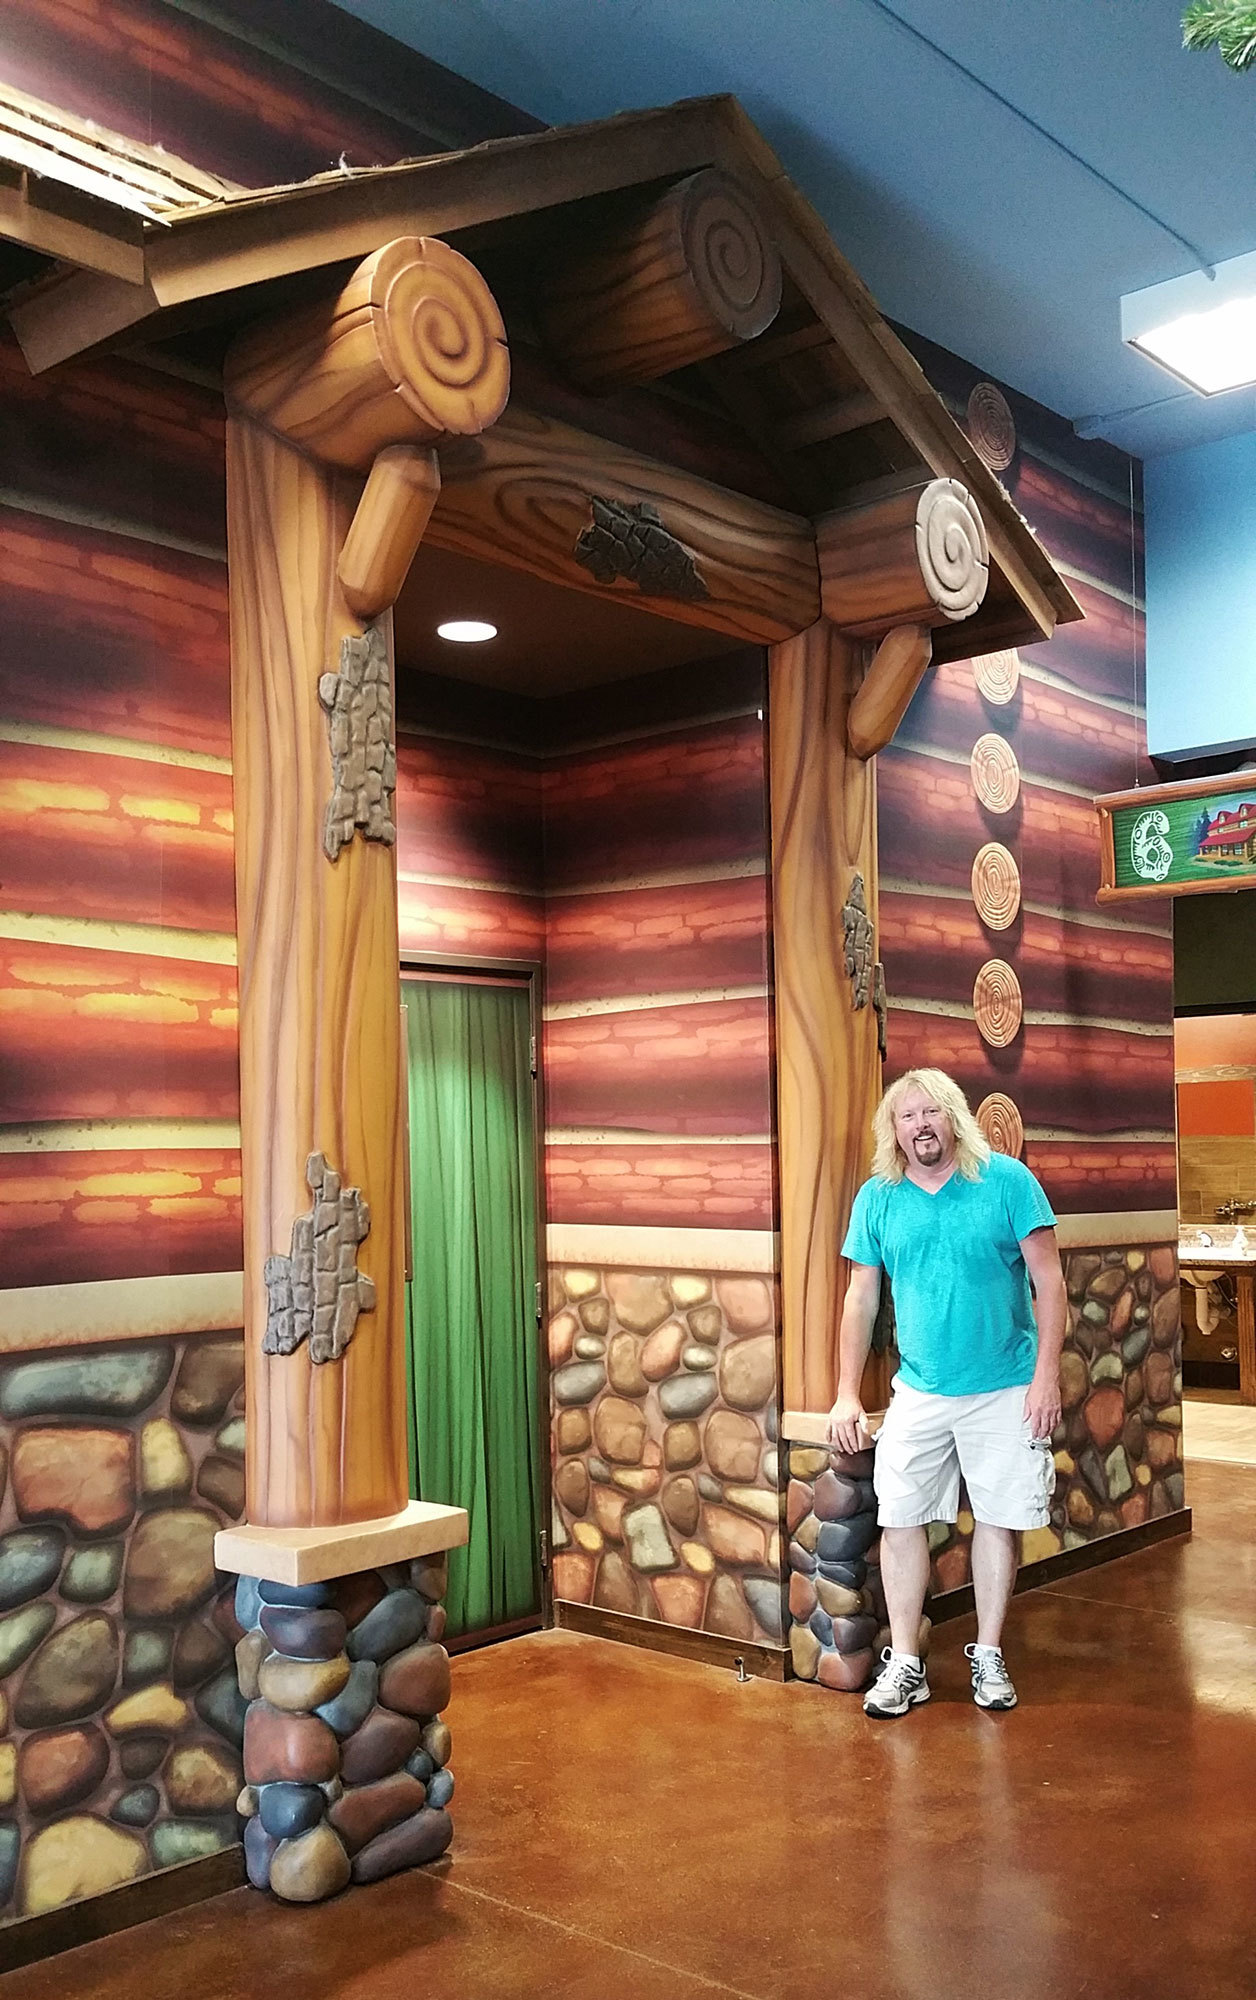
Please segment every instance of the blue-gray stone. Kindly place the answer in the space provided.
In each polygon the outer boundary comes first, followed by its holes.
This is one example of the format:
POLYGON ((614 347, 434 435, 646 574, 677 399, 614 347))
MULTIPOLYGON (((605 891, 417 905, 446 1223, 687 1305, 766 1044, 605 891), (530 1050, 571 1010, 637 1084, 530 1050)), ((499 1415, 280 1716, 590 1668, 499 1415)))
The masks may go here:
POLYGON ((415 1591, 407 1588, 389 1592, 353 1629, 347 1640, 346 1650, 351 1660, 372 1660, 381 1663, 424 1637, 427 1625, 427 1606, 415 1591))
POLYGON ((353 1665, 348 1682, 337 1697, 317 1708, 314 1713, 329 1725, 338 1737, 343 1738, 353 1733, 369 1714, 376 1701, 379 1670, 373 1659, 361 1659, 353 1665))
POLYGON ((336 1594, 334 1582, 321 1582, 298 1585, 283 1584, 263 1579, 258 1586, 261 1603, 267 1605, 317 1609, 334 1607, 336 1594))
POLYGON ((110 1818, 121 1825, 133 1827, 144 1827, 150 1824, 157 1812, 160 1804, 160 1795, 156 1787, 149 1784, 141 1784, 132 1787, 120 1795, 110 1811, 110 1818))
POLYGON ((861 1559, 854 1561, 820 1561, 819 1566, 819 1574, 827 1580, 856 1591, 862 1589, 867 1577, 867 1563, 861 1559))
POLYGON ((783 1637, 782 1597, 780 1583, 774 1578, 748 1577, 742 1582, 745 1595, 758 1622, 773 1637, 779 1640, 783 1637))
POLYGON ((125 1547, 121 1540, 81 1549, 71 1555, 62 1576, 60 1589, 62 1597, 70 1602, 93 1604, 103 1602, 114 1594, 121 1576, 125 1547))
POLYGON ((1175 1509, 1180 1509, 1185 1505, 1184 1476, 1181 1472, 1172 1472, 1164 1475, 1163 1483, 1170 1502, 1175 1509))
POLYGON ((1127 1335, 1121 1345, 1121 1354, 1127 1366, 1132 1367, 1141 1361, 1147 1350, 1150 1339, 1150 1329, 1145 1326, 1139 1326, 1127 1335))
POLYGON ((258 1627, 261 1603, 260 1582, 257 1578, 241 1575, 238 1580, 235 1593, 234 1604, 235 1618, 245 1632, 258 1627))
POLYGON ((789 1566, 792 1571, 810 1576, 816 1572, 817 1562, 815 1555, 805 1549, 795 1541, 791 1541, 788 1556, 789 1566))
POLYGON ((440 1809, 445 1807, 452 1798, 455 1787, 454 1775, 446 1767, 435 1773, 427 1785, 427 1803, 429 1807, 440 1809))
POLYGON ((592 1400, 605 1384, 606 1375, 603 1363, 589 1360, 569 1363, 555 1371, 551 1378, 551 1385, 554 1398, 561 1405, 582 1405, 592 1400))
POLYGON ((270 1863, 278 1843, 265 1832, 259 1817, 252 1817, 245 1825, 243 1842, 248 1880, 253 1887, 264 1890, 269 1887, 270 1863))
POLYGON ((601 1484, 608 1484, 611 1480, 611 1467, 600 1457, 594 1454, 586 1460, 587 1470, 591 1481, 601 1484))
POLYGON ((671 1377, 659 1386, 659 1402, 664 1417, 670 1421, 692 1419, 702 1414, 716 1398, 717 1383, 709 1373, 671 1377))
POLYGON ((820 1606, 813 1611, 809 1621, 811 1631, 825 1648, 831 1648, 833 1644, 833 1622, 831 1616, 820 1606))
POLYGON ((13 1822, 0 1822, 0 1909, 9 1901, 15 1885, 20 1856, 21 1841, 18 1827, 13 1822))
POLYGON ((156 1867, 163 1868, 202 1858, 233 1844, 237 1834, 222 1823, 209 1821, 167 1820, 154 1827, 149 1839, 151 1855, 156 1867))
POLYGON ((267 1833, 276 1840, 297 1837, 318 1825, 324 1814, 326 1800, 319 1786, 280 1781, 264 1784, 258 1788, 259 1817, 267 1833))
POLYGON ((415 1751, 404 1767, 408 1773, 427 1786, 437 1768, 434 1759, 425 1751, 415 1751))
POLYGON ((862 1478, 856 1481, 858 1492, 860 1512, 869 1512, 875 1516, 877 1508, 877 1503, 874 1484, 870 1478, 862 1478))
POLYGON ((175 1354, 170 1345, 128 1345, 116 1351, 100 1350, 72 1356, 21 1363, 7 1370, 0 1385, 0 1413, 11 1418, 52 1415, 108 1415, 120 1417, 138 1415, 160 1394, 170 1376, 175 1354))
POLYGON ((0 1620, 0 1679, 15 1671, 29 1656, 55 1623, 56 1612, 53 1605, 44 1601, 29 1605, 0 1620))
POLYGON ((877 1522, 872 1514, 858 1514, 839 1521, 827 1521, 820 1524, 817 1552, 821 1562, 852 1562, 863 1556, 877 1534, 877 1522))
POLYGON ((1097 1450, 1092 1444, 1088 1444, 1078 1455, 1076 1461, 1078 1469, 1097 1498, 1105 1503, 1109 1498, 1107 1480, 1104 1463, 1097 1450))
POLYGON ((766 1435, 769 1441, 774 1444, 779 1443, 779 1430, 777 1404, 774 1398, 768 1405, 764 1413, 764 1423, 766 1435))
POLYGON ((133 1627, 127 1630, 124 1646, 122 1678, 124 1686, 131 1688, 167 1678, 170 1673, 173 1639, 171 1630, 133 1627))
POLYGON ((65 1545, 64 1533, 58 1528, 18 1529, 0 1538, 0 1610, 9 1610, 43 1594, 55 1582, 60 1571, 65 1545))
POLYGON ((700 1494, 706 1501, 721 1502, 723 1498, 723 1489, 719 1482, 704 1472, 699 1472, 697 1481, 700 1494))
POLYGON ((241 1694, 233 1664, 205 1684, 195 1695, 195 1706, 202 1719, 223 1738, 237 1747, 243 1746, 244 1720, 249 1704, 241 1694))

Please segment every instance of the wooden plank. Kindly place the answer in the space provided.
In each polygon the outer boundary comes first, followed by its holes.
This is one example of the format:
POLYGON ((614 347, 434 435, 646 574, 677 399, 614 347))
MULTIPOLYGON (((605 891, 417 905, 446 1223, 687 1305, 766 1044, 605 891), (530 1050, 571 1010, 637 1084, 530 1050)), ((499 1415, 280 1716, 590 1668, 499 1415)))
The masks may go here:
POLYGON ((384 1518, 331 1527, 279 1528, 243 1524, 220 1530, 215 1539, 215 1564, 220 1569, 293 1586, 319 1582, 466 1545, 469 1529, 467 1512, 457 1507, 411 1499, 403 1508, 384 1518))
POLYGON ((870 1002, 857 1009, 845 965, 843 911, 856 875, 862 876, 870 920, 876 930, 876 766, 853 755, 847 744, 848 711, 859 681, 861 650, 822 620, 807 632, 771 650, 769 704, 781 1246, 783 1399, 790 1408, 828 1408, 836 1390, 836 1338, 848 1266, 837 1254, 855 1192, 867 1173, 871 1150, 870 1120, 881 1089, 876 1015, 870 1002))
POLYGON ((243 1278, 239 1270, 16 1287, 0 1291, 0 1353, 34 1352, 135 1340, 163 1339, 240 1329, 243 1319, 243 1278))
POLYGON ((1240 1387, 1240 1401, 1247 1405, 1256 1405, 1256 1287, 1252 1271, 1238 1273, 1236 1282, 1240 1387))
POLYGON ((779 422, 777 432, 781 444, 787 449, 793 450, 857 430, 886 419, 888 414, 878 398, 868 393, 856 393, 831 400, 779 422))
POLYGON ((97 203, 82 202, 84 210, 95 209, 99 219, 77 220, 40 201, 38 182, 28 183, 23 175, 23 187, 0 185, 0 237, 48 256, 74 264, 90 272, 103 274, 133 287, 143 283, 144 257, 138 225, 97 203))
POLYGON ((748 1676, 778 1681, 789 1678, 788 1651, 756 1641, 742 1641, 573 1602, 557 1599, 553 1605, 555 1623, 563 1629, 589 1636, 638 1646, 674 1657, 735 1671, 740 1659, 748 1676))
MULTIPOLYGON (((4 1925, 3 1966, 7 1973, 162 1917, 167 1917, 244 1885, 246 1878, 243 1847, 238 1842, 215 1853, 154 1872, 137 1881, 75 1900, 70 1905, 4 1925)), ((74 1975, 67 1973, 67 1984, 61 1989, 68 1992, 74 1975)))
POLYGON ((526 571, 596 596, 610 592, 677 621, 760 643, 789 637, 813 623, 819 611, 819 581, 811 523, 511 403, 495 425, 478 437, 440 445, 442 488, 427 534, 431 544, 526 571), (650 587, 650 571, 643 571, 640 586, 625 575, 604 583, 576 556, 576 546, 593 522, 593 496, 623 509, 656 508, 665 531, 691 553, 702 592, 683 596, 650 587))

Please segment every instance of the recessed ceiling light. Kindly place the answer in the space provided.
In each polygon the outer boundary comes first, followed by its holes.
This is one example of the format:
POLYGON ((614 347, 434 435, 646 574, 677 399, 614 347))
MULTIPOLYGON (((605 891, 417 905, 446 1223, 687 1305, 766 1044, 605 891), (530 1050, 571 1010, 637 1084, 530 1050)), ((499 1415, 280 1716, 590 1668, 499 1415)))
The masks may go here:
POLYGON ((1200 271, 1121 297, 1122 339, 1203 395, 1214 395, 1256 383, 1256 255, 1256 251, 1220 263, 1212 277, 1200 271))
POLYGON ((491 640, 497 636, 497 628, 491 623, 473 620, 454 620, 442 623, 437 628, 437 635, 447 641, 463 644, 475 644, 491 640))

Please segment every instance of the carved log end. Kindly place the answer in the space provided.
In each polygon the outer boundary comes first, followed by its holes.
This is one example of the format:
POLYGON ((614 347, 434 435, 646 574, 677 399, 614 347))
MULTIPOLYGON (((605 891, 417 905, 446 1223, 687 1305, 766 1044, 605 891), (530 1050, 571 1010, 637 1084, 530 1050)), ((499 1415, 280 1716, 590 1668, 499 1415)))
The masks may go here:
POLYGON ((504 321, 484 278, 466 258, 438 238, 411 237, 396 239, 375 253, 363 268, 380 357, 397 392, 432 441, 446 435, 473 435, 493 423, 504 408, 509 392, 510 368, 504 321))

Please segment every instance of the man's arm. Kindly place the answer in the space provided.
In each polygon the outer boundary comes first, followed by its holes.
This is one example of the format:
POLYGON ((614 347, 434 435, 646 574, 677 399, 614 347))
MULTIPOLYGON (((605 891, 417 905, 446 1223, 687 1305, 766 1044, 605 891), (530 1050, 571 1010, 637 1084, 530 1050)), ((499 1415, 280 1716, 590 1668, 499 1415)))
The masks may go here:
POLYGON ((880 1266, 852 1263, 843 1306, 839 1338, 839 1390, 828 1420, 828 1443, 844 1451, 853 1452, 866 1448, 870 1440, 860 1394, 863 1371, 868 1356, 879 1300, 882 1274, 880 1266))
POLYGON ((1034 1438, 1049 1439, 1061 1417, 1060 1361, 1067 1323, 1067 1302, 1055 1232, 1050 1226, 1034 1230, 1020 1244, 1034 1289, 1038 1339, 1037 1363, 1025 1399, 1025 1414, 1030 1420, 1034 1438))

